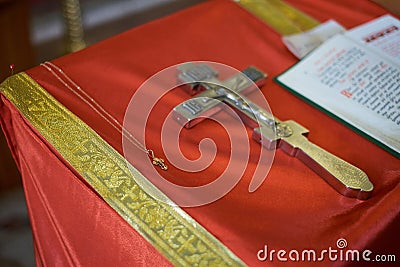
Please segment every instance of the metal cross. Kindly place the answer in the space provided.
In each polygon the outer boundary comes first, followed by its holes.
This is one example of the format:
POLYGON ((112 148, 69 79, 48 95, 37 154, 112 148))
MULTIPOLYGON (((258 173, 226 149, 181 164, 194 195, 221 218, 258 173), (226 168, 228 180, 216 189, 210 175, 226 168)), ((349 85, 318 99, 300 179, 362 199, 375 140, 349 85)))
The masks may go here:
POLYGON ((319 175, 336 190, 344 196, 362 199, 369 198, 373 189, 373 185, 363 171, 314 144, 307 139, 308 130, 293 120, 281 121, 242 95, 251 91, 258 87, 251 86, 254 82, 260 87, 265 81, 267 75, 254 67, 249 67, 242 72, 224 81, 217 79, 218 73, 206 64, 196 64, 189 63, 180 66, 178 76, 181 81, 188 84, 186 87, 192 95, 203 89, 206 89, 191 99, 184 102, 174 108, 174 118, 187 128, 191 128, 205 118, 214 114, 222 109, 218 101, 210 101, 218 98, 236 109, 245 123, 254 129, 252 138, 260 143, 267 149, 273 149, 278 147, 288 154, 299 159, 319 175))

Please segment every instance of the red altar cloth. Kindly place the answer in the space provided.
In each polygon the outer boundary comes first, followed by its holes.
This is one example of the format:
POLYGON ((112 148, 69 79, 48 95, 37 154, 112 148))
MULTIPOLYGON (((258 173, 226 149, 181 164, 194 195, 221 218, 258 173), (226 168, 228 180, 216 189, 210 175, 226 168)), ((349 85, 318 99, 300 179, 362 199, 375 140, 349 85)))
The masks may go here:
MULTIPOLYGON (((286 263, 277 260, 261 262, 256 253, 267 245, 269 250, 298 250, 311 249, 321 251, 330 247, 337 249, 336 243, 339 238, 346 238, 348 249, 371 250, 374 254, 394 254, 400 260, 398 235, 400 227, 400 160, 340 123, 286 91, 269 78, 261 90, 266 97, 275 116, 282 120, 293 119, 310 130, 310 140, 365 171, 375 187, 372 197, 365 201, 344 197, 331 188, 327 183, 298 160, 277 150, 272 168, 262 186, 252 194, 247 191, 254 167, 250 164, 237 186, 224 197, 208 205, 184 210, 250 266, 278 266, 286 263)), ((296 58, 285 48, 276 32, 231 1, 210 1, 131 30, 81 51, 54 60, 74 81, 121 122, 127 105, 135 90, 150 76, 163 69, 182 62, 200 60, 220 62, 239 69, 254 65, 274 77, 297 62, 296 58)), ((35 242, 35 251, 38 266, 162 266, 171 264, 134 230, 100 198, 18 112, 18 110, 2 95, 1 110, 1 121, 12 151, 22 175, 35 242)), ((122 154, 121 135, 88 106, 78 98, 45 69, 39 66, 29 70, 28 74, 60 102, 85 122, 118 151, 122 154)), ((322 22, 333 18, 345 27, 351 28, 388 12, 370 1, 292 1, 286 1, 322 22)), ((177 183, 203 183, 201 175, 184 174, 172 168, 168 172, 168 179, 177 183)), ((160 109, 164 112, 189 97, 184 91, 176 90, 166 98, 169 105, 160 109)), ((327 260, 323 262, 299 262, 304 265, 339 266, 365 264, 365 262, 331 261, 327 260)), ((205 121, 191 130, 190 135, 199 135, 210 130, 212 123, 205 121)), ((148 142, 156 149, 159 135, 156 128, 145 134, 158 136, 148 142)), ((218 172, 218 166, 210 170, 218 172)))

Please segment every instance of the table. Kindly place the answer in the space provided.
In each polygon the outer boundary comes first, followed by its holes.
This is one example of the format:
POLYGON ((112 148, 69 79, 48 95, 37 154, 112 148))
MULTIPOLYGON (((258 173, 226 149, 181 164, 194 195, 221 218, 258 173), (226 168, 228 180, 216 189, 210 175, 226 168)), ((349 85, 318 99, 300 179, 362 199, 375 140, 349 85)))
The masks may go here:
MULTIPOLYGON (((106 179, 111 187, 119 188, 118 178, 113 185, 113 173, 120 175, 126 166, 116 166, 114 161, 107 159, 119 159, 123 151, 121 134, 80 98, 43 66, 37 66, 4 82, 1 100, 1 123, 22 176, 34 237, 37 266, 117 266, 225 265, 278 266, 289 263, 278 260, 277 251, 285 249, 287 260, 291 251, 320 251, 331 249, 372 251, 371 257, 378 255, 395 255, 399 258, 398 250, 400 183, 400 161, 395 157, 340 123, 286 91, 269 78, 261 89, 276 116, 283 120, 293 119, 310 129, 310 140, 364 170, 369 176, 375 187, 372 197, 365 201, 345 197, 337 193, 318 176, 299 161, 277 150, 271 170, 261 187, 251 194, 247 190, 255 168, 254 159, 260 151, 257 143, 251 144, 249 163, 237 185, 221 199, 203 206, 182 208, 162 206, 151 200, 145 204, 142 198, 148 198, 136 184, 128 195, 128 187, 118 199, 127 199, 133 217, 138 215, 139 223, 120 216, 121 207, 98 180, 106 179), (261 262, 266 250, 275 250, 275 254, 261 262)), ((298 61, 283 45, 279 35, 258 19, 231 1, 209 1, 204 3, 133 29, 83 50, 52 61, 122 124, 127 106, 136 89, 155 73, 178 63, 199 60, 219 62, 241 70, 252 64, 265 71, 272 78, 298 61)), ((358 1, 356 7, 349 1, 302 1, 287 1, 320 21, 333 18, 349 29, 388 12, 370 1, 358 1)), ((168 113, 172 107, 189 98, 184 91, 177 89, 166 95, 146 132, 146 144, 159 154, 163 155, 160 143, 160 123, 157 118, 168 113)), ((187 173, 172 167, 164 175, 171 182, 191 186, 207 183, 220 172, 229 156, 221 152, 207 171, 196 173, 187 173)), ((183 146, 191 157, 198 157, 198 150, 192 145, 212 132, 217 144, 225 141, 224 132, 209 119, 194 128, 182 132, 183 146)), ((343 266, 361 264, 357 261, 330 260, 326 254, 323 260, 299 260, 300 265, 343 266)), ((144 174, 149 171, 138 162, 131 163, 144 174)))

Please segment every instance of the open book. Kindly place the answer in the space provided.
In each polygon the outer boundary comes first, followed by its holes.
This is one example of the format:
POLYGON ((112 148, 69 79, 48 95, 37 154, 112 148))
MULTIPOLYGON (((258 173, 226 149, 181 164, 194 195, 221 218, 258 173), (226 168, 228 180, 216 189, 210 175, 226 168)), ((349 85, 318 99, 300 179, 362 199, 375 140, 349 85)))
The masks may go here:
POLYGON ((350 126, 358 132, 369 138, 396 156, 400 158, 400 21, 390 15, 386 15, 341 34, 336 35, 325 42, 306 56, 298 63, 274 79, 278 83, 302 98, 350 126))

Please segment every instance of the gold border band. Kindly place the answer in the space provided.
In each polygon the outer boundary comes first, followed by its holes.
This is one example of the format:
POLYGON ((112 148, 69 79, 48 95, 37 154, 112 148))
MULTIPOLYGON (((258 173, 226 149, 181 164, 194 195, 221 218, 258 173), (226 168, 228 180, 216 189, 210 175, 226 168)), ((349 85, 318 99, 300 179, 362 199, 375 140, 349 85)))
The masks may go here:
POLYGON ((55 99, 28 75, 22 72, 9 78, 0 85, 0 90, 17 108, 28 121, 97 192, 111 207, 163 255, 173 264, 177 266, 245 266, 245 264, 225 246, 179 207, 161 201, 158 201, 151 196, 157 195, 167 199, 165 195, 148 181, 145 177, 128 164, 124 158, 106 142, 92 129, 55 99))
POLYGON ((283 1, 279 0, 235 0, 238 4, 251 13, 260 19, 275 30, 282 35, 289 35, 303 32, 311 29, 319 25, 318 21, 283 1))

